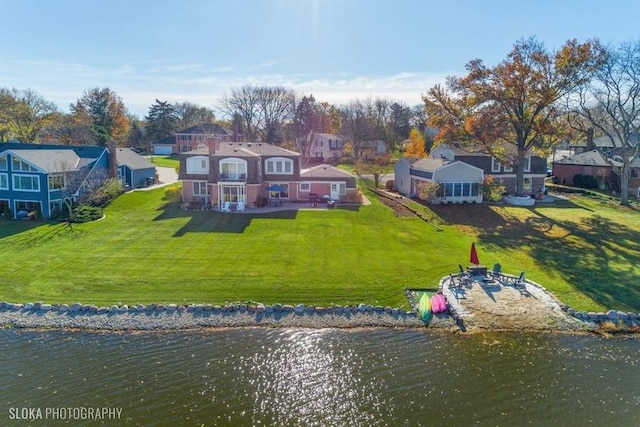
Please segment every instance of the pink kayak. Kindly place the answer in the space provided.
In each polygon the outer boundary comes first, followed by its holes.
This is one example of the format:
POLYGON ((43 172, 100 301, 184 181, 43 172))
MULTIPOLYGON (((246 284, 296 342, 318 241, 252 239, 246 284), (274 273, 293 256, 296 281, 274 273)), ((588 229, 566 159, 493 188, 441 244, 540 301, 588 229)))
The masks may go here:
POLYGON ((431 309, 433 313, 439 313, 447 311, 448 306, 445 297, 441 294, 437 294, 432 296, 430 301, 431 303, 431 309))

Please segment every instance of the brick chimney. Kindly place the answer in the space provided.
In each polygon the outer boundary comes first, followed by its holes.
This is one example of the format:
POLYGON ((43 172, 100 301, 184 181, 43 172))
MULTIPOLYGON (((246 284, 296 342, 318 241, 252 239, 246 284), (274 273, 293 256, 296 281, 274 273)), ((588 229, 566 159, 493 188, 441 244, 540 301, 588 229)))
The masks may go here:
POLYGON ((109 153, 109 178, 117 178, 117 149, 115 142, 111 139, 107 145, 109 153))

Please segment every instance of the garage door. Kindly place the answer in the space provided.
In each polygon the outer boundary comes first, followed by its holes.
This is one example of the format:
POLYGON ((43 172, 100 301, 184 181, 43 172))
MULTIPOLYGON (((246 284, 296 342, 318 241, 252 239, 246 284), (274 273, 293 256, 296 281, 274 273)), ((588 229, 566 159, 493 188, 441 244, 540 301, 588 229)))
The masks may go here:
POLYGON ((161 145, 158 145, 154 146, 154 154, 159 155, 171 155, 172 153, 172 146, 161 145))

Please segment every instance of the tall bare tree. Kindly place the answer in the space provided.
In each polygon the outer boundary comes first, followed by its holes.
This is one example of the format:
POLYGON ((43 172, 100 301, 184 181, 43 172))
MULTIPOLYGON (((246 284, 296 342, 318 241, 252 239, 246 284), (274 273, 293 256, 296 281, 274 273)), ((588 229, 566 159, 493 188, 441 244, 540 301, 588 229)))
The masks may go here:
POLYGON ((598 134, 608 138, 613 149, 603 153, 610 157, 616 157, 618 161, 611 162, 620 177, 621 205, 629 206, 629 182, 631 163, 640 155, 640 106, 640 41, 623 43, 618 46, 610 46, 603 48, 604 60, 590 83, 581 87, 577 97, 568 97, 570 110, 577 115, 578 120, 571 120, 571 124, 576 128, 584 130, 592 126, 598 134))
POLYGON ((215 115, 212 110, 184 100, 184 102, 174 103, 173 108, 177 117, 178 127, 181 130, 194 126, 207 123, 215 123, 215 115))
POLYGON ((255 86, 247 85, 237 89, 232 89, 231 94, 223 96, 221 108, 229 117, 241 117, 246 141, 259 140, 270 143, 275 143, 281 140, 281 129, 285 121, 292 119, 295 106, 295 98, 293 92, 283 87, 277 86, 255 86))
POLYGON ((357 99, 340 108, 341 132, 349 139, 353 149, 353 154, 356 159, 361 157, 364 142, 371 139, 374 135, 374 127, 369 114, 368 102, 357 99))
POLYGON ((589 80, 600 61, 600 44, 596 41, 590 41, 580 44, 575 40, 567 41, 556 53, 550 53, 534 37, 517 41, 505 61, 492 68, 486 67, 479 58, 467 64, 468 75, 461 77, 449 77, 445 88, 440 85, 433 86, 423 98, 426 108, 428 124, 440 129, 437 140, 455 141, 468 145, 478 145, 487 153, 512 166, 516 176, 516 194, 522 194, 524 190, 524 158, 533 150, 545 151, 551 135, 557 140, 557 134, 563 129, 553 126, 558 123, 555 119, 559 114, 558 101, 589 80))

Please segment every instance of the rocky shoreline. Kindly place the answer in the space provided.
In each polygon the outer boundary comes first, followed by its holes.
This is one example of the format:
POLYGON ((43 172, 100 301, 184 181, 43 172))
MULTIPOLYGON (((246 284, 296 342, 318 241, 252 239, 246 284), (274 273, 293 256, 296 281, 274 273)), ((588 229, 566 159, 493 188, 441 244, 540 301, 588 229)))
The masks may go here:
MULTIPOLYGON (((204 304, 182 305, 169 304, 101 307, 77 303, 71 305, 32 304, 17 304, 0 302, 0 324, 7 328, 20 328, 39 329, 44 328, 125 331, 173 330, 203 328, 250 327, 260 326, 267 327, 335 328, 381 327, 416 328, 425 326, 415 313, 393 308, 368 305, 319 307, 300 305, 231 304, 222 306, 204 304)), ((455 322, 449 315, 437 315, 432 321, 429 327, 448 328, 456 328, 455 322)))

